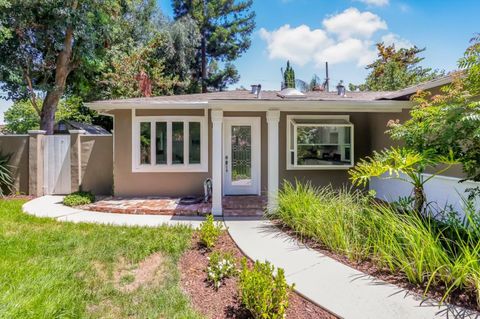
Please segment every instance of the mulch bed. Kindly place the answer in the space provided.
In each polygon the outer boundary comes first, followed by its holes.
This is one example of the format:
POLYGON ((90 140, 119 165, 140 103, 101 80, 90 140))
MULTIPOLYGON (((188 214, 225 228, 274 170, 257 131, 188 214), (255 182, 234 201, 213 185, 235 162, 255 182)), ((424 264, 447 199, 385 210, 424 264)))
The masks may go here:
POLYGON ((35 198, 35 196, 28 195, 16 194, 14 195, 8 195, 0 198, 0 199, 5 200, 16 200, 20 199, 27 200, 31 200, 35 198))
MULTIPOLYGON (((189 296, 194 308, 206 317, 214 319, 221 319, 228 318, 241 319, 252 318, 248 311, 242 307, 238 294, 238 282, 237 278, 228 278, 217 292, 206 280, 207 275, 205 271, 208 265, 208 252, 198 244, 198 237, 194 236, 191 247, 182 257, 180 261, 181 275, 181 284, 184 291, 189 296)), ((327 318, 332 319, 336 317, 325 310, 319 307, 295 293, 291 292, 289 302, 289 307, 287 311, 287 318, 294 319, 312 319, 316 318, 321 319, 327 318)), ((220 237, 214 249, 225 252, 230 252, 240 261, 244 256, 225 230, 220 237)))
MULTIPOLYGON (((409 282, 405 275, 399 272, 393 273, 388 269, 378 267, 370 260, 352 261, 345 256, 331 251, 320 243, 311 239, 302 237, 296 232, 276 219, 271 222, 288 235, 295 238, 306 246, 334 259, 346 265, 384 281, 395 285, 412 292, 422 297, 439 302, 443 297, 448 288, 440 285, 430 287, 425 295, 426 285, 416 285, 409 282)), ((475 298, 475 292, 467 292, 464 290, 456 290, 451 292, 444 302, 475 311, 480 311, 475 298)))

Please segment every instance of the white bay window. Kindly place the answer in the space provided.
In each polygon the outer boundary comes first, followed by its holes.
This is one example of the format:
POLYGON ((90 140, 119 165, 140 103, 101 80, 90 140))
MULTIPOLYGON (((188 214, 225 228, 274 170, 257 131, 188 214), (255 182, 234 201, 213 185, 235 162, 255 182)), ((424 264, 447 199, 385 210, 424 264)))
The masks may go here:
POLYGON ((168 116, 146 117, 140 116, 133 119, 132 149, 132 171, 137 172, 204 172, 208 171, 208 162, 207 158, 208 144, 207 122, 205 117, 199 116, 168 116))
POLYGON ((326 116, 304 115, 291 115, 287 117, 287 169, 336 169, 349 168, 354 165, 353 158, 353 138, 354 129, 353 124, 349 122, 348 116, 326 116))

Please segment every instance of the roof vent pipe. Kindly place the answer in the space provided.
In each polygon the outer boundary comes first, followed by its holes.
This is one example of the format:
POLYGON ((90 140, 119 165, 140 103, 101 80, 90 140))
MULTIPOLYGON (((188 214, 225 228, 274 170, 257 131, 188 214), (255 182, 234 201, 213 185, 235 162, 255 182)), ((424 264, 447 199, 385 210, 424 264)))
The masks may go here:
POLYGON ((256 85, 251 85, 251 94, 257 94, 257 86, 259 85, 254 84, 256 85))
POLYGON ((257 85, 257 89, 256 96, 257 94, 257 99, 260 99, 261 97, 261 84, 259 84, 257 85))
POLYGON ((343 84, 343 80, 340 80, 340 82, 338 84, 336 88, 337 88, 337 94, 340 96, 344 97, 346 93, 346 89, 344 85, 343 84))

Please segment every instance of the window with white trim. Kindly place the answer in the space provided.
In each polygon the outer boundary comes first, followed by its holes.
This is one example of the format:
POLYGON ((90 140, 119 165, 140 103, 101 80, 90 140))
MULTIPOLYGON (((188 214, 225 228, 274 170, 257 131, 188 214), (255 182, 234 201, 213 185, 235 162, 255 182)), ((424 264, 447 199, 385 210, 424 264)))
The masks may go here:
POLYGON ((287 117, 287 169, 329 169, 348 168, 354 166, 353 157, 353 145, 354 129, 353 124, 349 122, 348 116, 335 116, 293 115, 287 117))
POLYGON ((132 145, 133 149, 132 156, 132 170, 137 172, 168 171, 172 172, 193 171, 204 172, 208 171, 207 153, 208 149, 208 143, 207 122, 205 117, 199 116, 178 116, 144 117, 140 116, 135 118, 133 126, 134 132, 132 136, 132 145))

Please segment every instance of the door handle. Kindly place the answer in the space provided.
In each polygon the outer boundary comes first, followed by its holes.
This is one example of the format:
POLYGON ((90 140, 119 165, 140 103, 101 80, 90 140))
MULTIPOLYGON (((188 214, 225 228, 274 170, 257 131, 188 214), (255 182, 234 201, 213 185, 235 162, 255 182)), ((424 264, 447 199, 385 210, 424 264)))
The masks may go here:
POLYGON ((228 155, 226 155, 225 158, 225 172, 228 172, 228 155))

